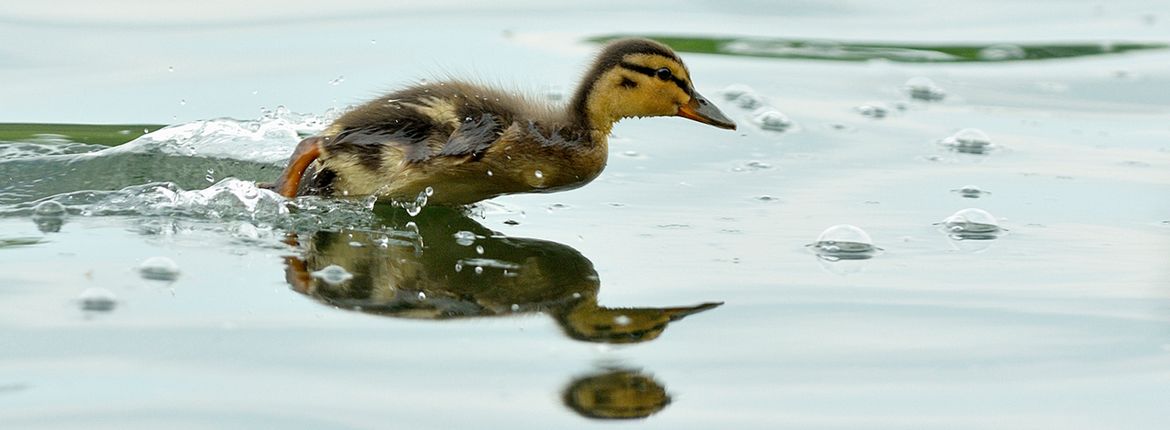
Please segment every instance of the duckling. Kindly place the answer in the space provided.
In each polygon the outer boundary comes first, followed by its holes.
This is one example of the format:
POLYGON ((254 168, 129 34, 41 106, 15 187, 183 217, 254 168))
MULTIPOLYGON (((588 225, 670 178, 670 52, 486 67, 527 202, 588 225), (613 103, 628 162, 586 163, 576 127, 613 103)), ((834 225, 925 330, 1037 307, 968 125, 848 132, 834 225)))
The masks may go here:
POLYGON ((426 191, 429 203, 454 206, 465 205, 504 194, 561 191, 580 187, 597 177, 606 165, 608 153, 607 139, 615 123, 627 117, 678 116, 733 131, 737 125, 694 89, 688 68, 669 47, 651 40, 633 38, 614 41, 603 48, 567 105, 554 107, 497 89, 458 81, 419 84, 380 97, 343 114, 318 136, 307 138, 298 145, 273 189, 288 198, 300 195, 376 196, 388 200, 412 200, 426 191))

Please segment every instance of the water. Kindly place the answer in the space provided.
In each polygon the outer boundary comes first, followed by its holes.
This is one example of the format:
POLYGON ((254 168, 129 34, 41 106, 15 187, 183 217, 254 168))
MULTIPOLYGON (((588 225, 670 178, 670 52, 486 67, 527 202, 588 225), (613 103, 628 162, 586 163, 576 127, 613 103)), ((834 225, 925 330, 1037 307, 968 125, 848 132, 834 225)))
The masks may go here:
POLYGON ((0 128, 0 368, 0 420, 6 428, 380 428, 594 428, 619 426, 641 428, 1160 428, 1170 417, 1162 401, 1170 395, 1170 198, 1170 51, 1152 50, 1040 60, 999 58, 1049 42, 1170 42, 1166 16, 1150 2, 874 4, 732 2, 695 10, 673 2, 599 2, 570 5, 510 1, 485 10, 432 2, 388 7, 360 1, 292 9, 273 2, 243 8, 227 5, 191 9, 155 4, 50 7, 27 1, 5 6, 0 34, 28 42, 4 48, 0 79, 0 122, 134 123, 102 132, 129 143, 107 150, 69 126, 18 136, 0 128), (760 41, 732 46, 738 55, 683 53, 697 88, 743 126, 734 133, 671 117, 622 121, 614 130, 608 168, 593 184, 565 193, 502 197, 462 212, 422 204, 417 213, 355 199, 282 199, 253 184, 273 179, 296 141, 323 128, 342 109, 386 89, 449 72, 512 85, 540 99, 552 88, 572 88, 594 46, 580 40, 623 31, 727 35, 729 30, 760 41), (778 57, 780 37, 820 40, 797 54, 920 57, 918 51, 854 50, 865 43, 975 44, 970 60, 935 63, 778 57), (879 250, 865 259, 822 259, 807 246, 830 226, 860 226, 879 250), (999 229, 994 238, 959 238, 945 227, 949 216, 972 206, 988 213, 999 229), (964 129, 981 130, 993 150, 974 153, 939 143, 964 129), (151 257, 167 257, 180 271, 171 282, 144 278, 139 267, 151 257), (781 112, 794 125, 779 133, 751 123, 761 108, 781 112), (927 78, 946 96, 922 99, 907 89, 913 78, 927 78), (885 117, 866 116, 858 106, 886 107, 885 117))

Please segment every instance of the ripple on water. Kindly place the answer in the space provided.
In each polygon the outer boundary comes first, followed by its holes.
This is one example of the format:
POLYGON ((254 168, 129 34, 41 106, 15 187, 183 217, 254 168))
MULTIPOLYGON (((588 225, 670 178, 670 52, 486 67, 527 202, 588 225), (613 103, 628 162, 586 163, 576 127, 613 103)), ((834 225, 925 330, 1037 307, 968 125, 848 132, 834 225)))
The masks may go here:
POLYGON ((862 260, 872 258, 881 249, 873 245, 872 240, 868 233, 856 226, 845 224, 830 227, 820 234, 815 242, 808 245, 819 258, 828 261, 851 260, 862 260))
POLYGON ((0 161, 37 157, 63 155, 81 154, 99 151, 109 148, 107 146, 81 143, 69 141, 63 137, 40 135, 31 142, 0 142, 0 161))
POLYGON ((255 120, 238 120, 226 118, 196 121, 169 126, 144 135, 130 142, 104 151, 111 154, 124 153, 138 153, 195 156, 206 158, 221 158, 281 165, 286 161, 291 148, 304 135, 310 135, 319 132, 341 113, 336 110, 331 110, 322 115, 297 114, 281 106, 273 111, 263 111, 263 115, 255 120))

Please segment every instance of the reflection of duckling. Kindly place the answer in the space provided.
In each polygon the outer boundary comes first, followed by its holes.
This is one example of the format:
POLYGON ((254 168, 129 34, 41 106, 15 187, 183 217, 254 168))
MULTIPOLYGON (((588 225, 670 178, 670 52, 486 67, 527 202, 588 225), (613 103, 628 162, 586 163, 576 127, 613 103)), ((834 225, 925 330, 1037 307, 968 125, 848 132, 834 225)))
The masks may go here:
POLYGON ((572 100, 563 108, 552 108, 497 89, 457 81, 421 84, 398 91, 362 105, 340 117, 320 135, 301 141, 274 188, 287 197, 306 194, 371 195, 392 199, 412 199, 429 187, 434 190, 429 202, 450 205, 468 204, 503 194, 558 191, 579 187, 595 178, 607 163, 607 138, 614 123, 626 117, 679 116, 724 128, 735 129, 735 124, 694 90, 689 72, 678 56, 666 46, 646 39, 623 39, 606 46, 584 78, 572 100))
POLYGON ((562 397, 565 404, 583 416, 596 419, 628 419, 645 418, 665 408, 671 400, 664 387, 651 377, 628 370, 615 370, 576 379, 564 391, 562 397))
MULTIPOLYGON (((569 246, 541 240, 501 237, 452 209, 430 207, 412 220, 419 229, 417 234, 400 232, 390 234, 361 231, 317 232, 308 245, 303 259, 288 258, 288 279, 295 290, 328 304, 367 313, 403 318, 444 319, 479 316, 497 316, 529 312, 544 312, 554 317, 569 336, 579 340, 610 343, 631 343, 651 340, 659 336, 669 323, 695 313, 716 307, 721 303, 706 303, 691 307, 653 308, 605 308, 597 304, 599 281, 590 261, 569 246), (313 277, 310 273, 331 265, 343 266, 354 277, 334 285, 313 277), (457 231, 477 236, 473 244, 460 245, 455 237, 457 231)), ((388 211, 390 226, 396 225, 394 208, 378 209, 388 211)))

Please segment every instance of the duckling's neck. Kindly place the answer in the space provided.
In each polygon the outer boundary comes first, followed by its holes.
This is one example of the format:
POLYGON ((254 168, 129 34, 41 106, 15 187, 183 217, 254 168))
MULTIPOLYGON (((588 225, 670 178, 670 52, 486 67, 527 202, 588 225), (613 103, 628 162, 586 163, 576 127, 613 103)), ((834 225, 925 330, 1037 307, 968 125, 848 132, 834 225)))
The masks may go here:
POLYGON ((567 114, 578 127, 588 131, 592 142, 601 144, 605 143, 615 123, 622 118, 618 115, 613 114, 606 100, 602 100, 594 94, 598 77, 592 76, 582 82, 567 107, 567 114))

